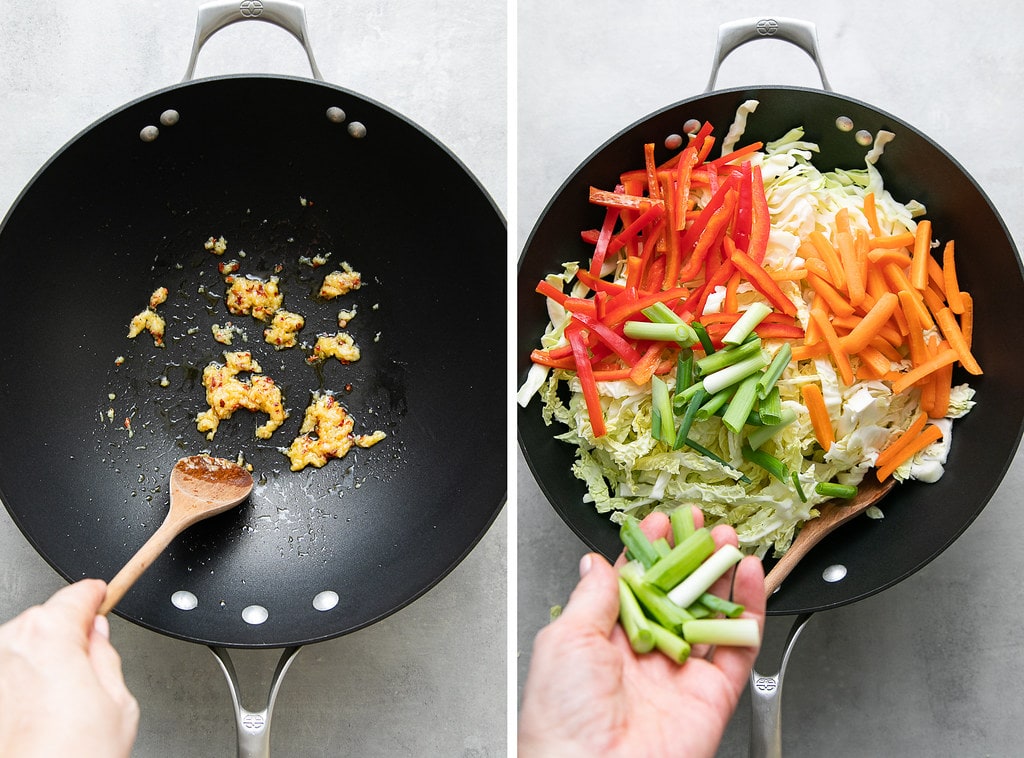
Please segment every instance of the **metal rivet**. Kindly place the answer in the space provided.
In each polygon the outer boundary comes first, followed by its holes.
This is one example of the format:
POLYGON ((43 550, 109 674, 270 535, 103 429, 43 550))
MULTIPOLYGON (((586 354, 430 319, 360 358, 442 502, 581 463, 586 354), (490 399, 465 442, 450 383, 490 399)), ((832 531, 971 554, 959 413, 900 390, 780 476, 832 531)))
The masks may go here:
POLYGON ((823 580, 830 583, 834 583, 842 580, 847 574, 847 568, 840 564, 835 564, 830 566, 829 566, 823 571, 822 576, 823 580))
POLYGON ((700 121, 696 119, 688 119, 683 126, 683 131, 687 134, 692 135, 698 133, 702 125, 700 121))
POLYGON ((854 124, 853 120, 847 116, 838 116, 835 122, 836 126, 840 131, 847 132, 852 131, 854 124))
POLYGON ((341 108, 334 106, 327 108, 326 115, 327 119, 333 123, 339 124, 344 122, 346 118, 346 114, 341 108))
POLYGON ((269 612, 263 606, 257 605, 250 605, 243 609, 241 615, 244 621, 252 625, 258 625, 263 623, 269 618, 269 612))
POLYGON ((366 136, 367 131, 365 126, 362 123, 353 121, 347 127, 348 134, 354 138, 360 139, 366 136))
POLYGON ((683 143, 683 136, 674 133, 667 136, 664 143, 666 148, 670 150, 678 149, 683 143))
POLYGON ((159 129, 154 125, 146 125, 140 132, 140 139, 145 142, 153 142, 159 135, 159 129))
POLYGON ((190 611, 196 608, 198 604, 198 598, 192 593, 185 590, 179 590, 172 594, 170 603, 180 610, 185 611, 190 611))
POLYGON ((863 146, 868 146, 872 144, 873 140, 873 136, 868 130, 858 130, 855 135, 855 139, 857 143, 863 146))
POLYGON ((165 126, 172 126, 178 123, 180 119, 180 115, 176 110, 168 109, 163 112, 160 117, 160 123, 165 126))
POLYGON ((330 610, 337 606, 340 598, 337 592, 326 590, 317 594, 313 599, 312 604, 315 609, 322 612, 330 610))

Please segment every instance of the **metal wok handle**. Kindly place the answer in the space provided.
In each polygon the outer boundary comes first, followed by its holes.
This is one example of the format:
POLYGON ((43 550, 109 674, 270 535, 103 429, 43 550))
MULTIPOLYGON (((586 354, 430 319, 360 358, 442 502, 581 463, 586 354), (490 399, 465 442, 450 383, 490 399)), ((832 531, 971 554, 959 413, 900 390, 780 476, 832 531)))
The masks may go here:
POLYGON ((785 645, 778 672, 773 675, 763 675, 752 669, 750 677, 751 712, 750 758, 781 758, 782 753, 781 740, 781 702, 783 678, 790 654, 800 634, 812 615, 810 612, 798 616, 791 627, 785 645))
POLYGON ((323 80, 309 43, 304 7, 300 4, 283 0, 214 0, 200 6, 198 10, 196 32, 186 74, 183 81, 190 81, 193 77, 199 51, 211 36, 228 25, 241 21, 256 20, 272 23, 291 33, 302 45, 306 53, 314 80, 323 80))
POLYGON ((825 74, 818 49, 816 28, 813 23, 798 19, 779 17, 746 18, 720 25, 714 60, 706 91, 710 92, 714 89, 720 65, 729 54, 742 44, 760 39, 779 39, 795 45, 800 48, 810 56, 816 65, 824 91, 832 91, 825 74))
POLYGON ((270 758, 270 728, 272 712, 283 677, 300 650, 301 646, 288 647, 283 650, 271 680, 265 707, 257 711, 250 711, 244 707, 237 675, 228 650, 222 647, 210 646, 227 680, 235 712, 238 754, 239 758, 270 758))

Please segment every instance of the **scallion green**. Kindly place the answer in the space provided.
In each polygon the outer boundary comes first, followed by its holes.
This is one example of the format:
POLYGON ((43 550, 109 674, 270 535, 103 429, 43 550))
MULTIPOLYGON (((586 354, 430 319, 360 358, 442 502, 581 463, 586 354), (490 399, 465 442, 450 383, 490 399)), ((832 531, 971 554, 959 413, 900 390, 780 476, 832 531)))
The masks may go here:
POLYGON ((848 485, 832 482, 818 482, 815 487, 815 492, 820 495, 825 497, 832 498, 851 499, 857 495, 859 489, 854 485, 848 485))
POLYGON ((742 343, 764 319, 768 314, 772 312, 772 308, 765 303, 757 301, 750 304, 740 317, 730 328, 722 339, 724 345, 737 345, 742 343))

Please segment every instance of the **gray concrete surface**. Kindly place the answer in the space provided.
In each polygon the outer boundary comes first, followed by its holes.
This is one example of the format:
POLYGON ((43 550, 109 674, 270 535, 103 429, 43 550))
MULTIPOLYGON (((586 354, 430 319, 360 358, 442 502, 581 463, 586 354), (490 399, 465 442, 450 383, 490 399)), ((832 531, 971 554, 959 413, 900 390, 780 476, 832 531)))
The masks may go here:
MULTIPOLYGON (((719 23, 765 14, 803 18, 816 22, 826 71, 833 89, 903 117, 952 153, 987 192, 1019 246, 1024 238, 1024 208, 1019 201, 1023 152, 1017 147, 1024 110, 1019 97, 1024 51, 1018 40, 1024 5, 989 1, 967 5, 946 0, 928 3, 881 2, 833 3, 650 0, 644 3, 520 0, 518 39, 518 240, 521 248, 545 204, 568 174, 609 136, 656 109, 704 91, 719 23)), ((1024 702, 1015 689, 1024 672, 1024 649, 1020 633, 1023 553, 1019 544, 1024 518, 1019 502, 1024 469, 1019 454, 1000 488, 978 520, 938 559, 905 582, 869 600, 812 617, 791 658, 783 697, 783 744, 786 757, 1011 756, 1020 754, 1019 724, 1024 702), (998 556, 998 565, 979 566, 981 553, 998 556)), ((518 472, 518 672, 526 674, 533 635, 547 622, 550 606, 564 602, 576 580, 577 562, 584 548, 548 505, 520 457, 518 472)), ((721 68, 719 87, 772 83, 817 86, 817 72, 804 54, 780 41, 742 46, 721 68)), ((744 697, 720 748, 720 756, 747 755, 749 700, 744 697)))
MULTIPOLYGON (((272 744, 274 756, 497 756, 506 755, 506 517, 503 513, 471 555, 434 590, 398 613, 363 631, 303 649, 285 678, 273 722, 272 744)), ((75 134, 116 107, 182 79, 193 39, 197 1, 117 0, 83 3, 4 0, 0 9, 0 212, 4 214, 43 163, 75 134)), ((503 210, 506 204, 506 7, 455 0, 426 3, 402 0, 351 5, 319 0, 305 0, 310 38, 324 78, 383 103, 417 122, 451 148, 478 177, 503 210)), ((134 755, 143 758, 234 755, 234 724, 227 686, 211 654, 201 647, 164 637, 114 618, 111 637, 122 654, 127 682, 141 704, 141 727, 134 755)), ((212 39, 201 54, 196 76, 266 72, 308 77, 309 70, 301 47, 283 31, 264 23, 234 25, 212 39)), ((46 597, 63 583, 21 536, 4 509, 0 509, 0 622, 46 597)), ((261 651, 240 651, 235 660, 250 707, 255 707, 277 655, 261 651)))

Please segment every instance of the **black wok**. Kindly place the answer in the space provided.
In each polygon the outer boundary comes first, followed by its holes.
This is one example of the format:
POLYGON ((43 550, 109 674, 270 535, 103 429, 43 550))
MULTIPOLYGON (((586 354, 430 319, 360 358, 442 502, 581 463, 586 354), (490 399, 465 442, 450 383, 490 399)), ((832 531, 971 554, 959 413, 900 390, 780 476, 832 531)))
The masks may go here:
POLYGON ((0 231, 3 304, 19 325, 0 331, 0 497, 31 544, 64 578, 111 577, 157 526, 167 509, 167 478, 176 459, 202 450, 252 463, 257 483, 249 503, 188 531, 149 569, 116 610, 146 628, 186 640, 227 647, 291 647, 351 632, 391 614, 432 587, 470 551, 497 515, 504 499, 506 460, 502 326, 505 322, 504 281, 505 224, 494 204, 457 158, 413 123, 377 103, 338 87, 302 79, 261 76, 210 79, 163 89, 117 110, 82 132, 44 166, 14 204, 0 231), (279 277, 287 308, 306 315, 303 341, 336 329, 339 307, 358 308, 348 329, 363 350, 360 362, 308 365, 308 349, 276 351, 262 340, 262 322, 226 313, 218 262, 238 257, 242 274, 279 277), (199 373, 227 349, 249 349, 282 388, 291 415, 270 441, 256 440, 254 430, 266 417, 240 411, 209 441, 195 429, 194 416, 206 407, 199 373), (321 468, 292 473, 281 451, 298 431, 310 392, 334 390, 356 419, 356 432, 383 429, 388 439, 321 468), (168 287, 166 348, 157 348, 146 334, 128 341, 126 327, 157 286, 168 287), (364 275, 364 287, 339 301, 325 302, 314 296, 323 276, 346 260, 364 275), (227 348, 211 339, 211 325, 231 320, 249 335, 227 348), (224 235, 230 250, 220 259, 204 249, 206 239, 224 235), (178 590, 194 594, 197 607, 185 611, 171 602, 178 590), (328 265, 314 269, 298 259, 329 253, 328 265), (262 624, 242 615, 249 605, 267 610, 262 624), (337 593, 337 605, 313 606, 321 592, 337 593), (168 109, 181 116, 173 126, 159 123, 168 109), (349 135, 352 120, 365 125, 364 138, 349 135), (146 126, 158 126, 155 140, 139 137, 146 126), (342 108, 347 118, 327 118, 328 108, 342 108))
MULTIPOLYGON (((530 235, 520 261, 518 277, 518 376, 522 382, 547 319, 543 299, 533 291, 538 280, 567 260, 589 260, 587 247, 580 241, 579 231, 601 226, 602 213, 587 203, 588 187, 613 188, 622 170, 642 166, 644 142, 657 144, 659 161, 669 157, 663 141, 690 119, 713 122, 719 143, 733 120, 737 105, 750 98, 761 103, 750 117, 743 142, 776 139, 794 126, 804 126, 807 139, 821 145, 814 162, 822 170, 863 167, 867 148, 855 141, 856 130, 895 132, 878 165, 888 190, 899 200, 917 199, 925 205, 937 236, 956 240, 963 286, 972 292, 978 305, 974 348, 986 374, 970 381, 977 390, 977 408, 956 424, 946 474, 937 484, 911 483, 897 487, 883 502, 884 520, 859 519, 839 530, 809 554, 768 603, 769 614, 798 614, 833 608, 870 596, 906 578, 935 558, 965 530, 991 497, 1010 463, 1019 440, 1024 416, 1024 385, 1016 355, 1004 347, 1024 337, 1019 309, 1024 293, 1020 262, 1005 226, 980 187, 948 153, 908 123, 857 100, 823 91, 789 87, 761 87, 724 90, 685 100, 647 116, 610 139, 581 164, 555 194, 530 235), (825 568, 840 563, 849 570, 844 580, 830 584, 821 578, 825 568), (840 115, 853 119, 855 131, 841 131, 835 124, 840 115)), ((557 429, 545 426, 536 400, 518 411, 518 432, 521 449, 543 492, 566 523, 589 546, 612 558, 621 550, 616 527, 581 499, 586 488, 572 476, 573 447, 552 439, 557 429)))

